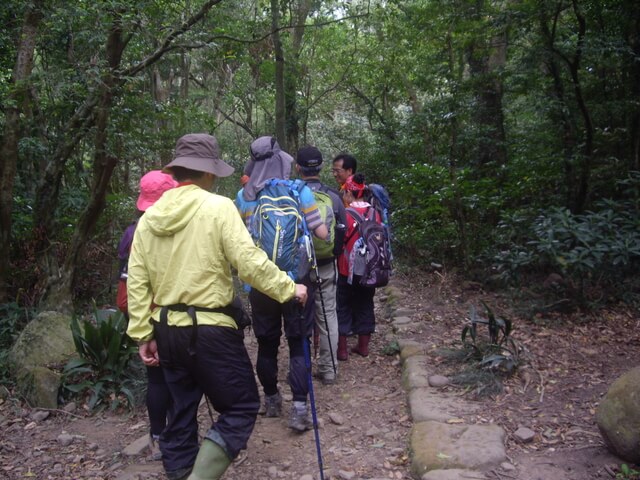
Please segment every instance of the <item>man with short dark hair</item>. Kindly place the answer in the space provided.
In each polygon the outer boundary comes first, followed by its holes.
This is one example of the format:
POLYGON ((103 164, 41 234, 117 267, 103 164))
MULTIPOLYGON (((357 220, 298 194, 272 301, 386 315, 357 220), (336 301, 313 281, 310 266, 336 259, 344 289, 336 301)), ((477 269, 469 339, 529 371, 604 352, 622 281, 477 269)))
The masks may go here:
POLYGON ((305 318, 315 318, 315 324, 319 337, 319 353, 317 365, 317 375, 323 384, 327 385, 335 383, 337 371, 338 320, 336 310, 336 289, 337 277, 336 256, 342 252, 342 247, 346 217, 345 208, 338 192, 320 182, 319 175, 322 167, 323 159, 321 152, 314 146, 305 146, 300 148, 296 156, 296 170, 309 188, 314 192, 320 191, 329 195, 333 204, 334 222, 334 248, 331 256, 326 258, 317 258, 318 276, 312 271, 311 284, 308 292, 310 300, 305 307, 305 318))
POLYGON ((237 269, 239 278, 280 303, 296 298, 305 303, 307 295, 306 287, 295 283, 271 261, 261 249, 255 246, 232 201, 225 197, 210 193, 216 178, 230 176, 235 170, 221 159, 216 138, 206 134, 189 134, 178 139, 174 159, 165 168, 180 184, 166 193, 140 219, 135 233, 128 269, 129 336, 139 342, 139 353, 145 365, 162 365, 173 403, 170 420, 159 440, 168 479, 218 480, 231 462, 246 445, 254 426, 259 408, 259 396, 251 362, 245 347, 243 330, 237 327, 241 317, 235 304, 231 267, 237 269), (203 393, 219 414, 198 449, 197 411, 203 393))
POLYGON ((334 157, 333 162, 332 173, 339 187, 341 187, 349 177, 355 174, 357 169, 357 160, 351 155, 343 152, 334 157))

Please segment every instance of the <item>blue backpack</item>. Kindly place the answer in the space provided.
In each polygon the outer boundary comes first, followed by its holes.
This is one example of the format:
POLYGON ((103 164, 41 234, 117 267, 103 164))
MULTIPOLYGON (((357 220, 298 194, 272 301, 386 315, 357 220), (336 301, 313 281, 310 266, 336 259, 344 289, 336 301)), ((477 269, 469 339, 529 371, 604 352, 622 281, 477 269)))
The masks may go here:
POLYGON ((257 246, 264 250, 272 261, 282 270, 287 272, 295 281, 302 279, 308 272, 309 264, 304 243, 309 237, 304 215, 300 207, 299 194, 304 185, 300 180, 291 180, 271 179, 265 185, 256 198, 257 203, 249 230, 257 246))
POLYGON ((368 186, 372 194, 372 197, 370 201, 371 204, 380 215, 385 232, 386 238, 387 256, 390 262, 393 258, 391 248, 390 212, 391 206, 391 202, 387 190, 380 184, 371 183, 368 186))

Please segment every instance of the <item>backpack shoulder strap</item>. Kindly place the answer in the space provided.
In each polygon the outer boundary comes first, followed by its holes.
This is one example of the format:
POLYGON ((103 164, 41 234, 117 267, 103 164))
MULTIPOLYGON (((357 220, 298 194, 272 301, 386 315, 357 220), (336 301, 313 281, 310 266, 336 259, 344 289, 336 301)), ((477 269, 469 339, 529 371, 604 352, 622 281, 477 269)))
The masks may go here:
POLYGON ((352 208, 347 208, 346 210, 352 217, 356 222, 357 228, 352 231, 351 235, 347 236, 344 240, 344 244, 347 244, 356 233, 357 231, 361 236, 361 225, 364 220, 362 216, 361 216, 359 212, 352 208))
POLYGON ((358 225, 358 228, 364 220, 363 216, 356 210, 350 207, 345 210, 354 218, 354 219, 358 225))
POLYGON ((323 192, 328 193, 330 192, 336 194, 336 195, 340 195, 339 191, 334 188, 331 187, 324 184, 325 183, 320 182, 320 185, 319 190, 323 192))
POLYGON ((297 207, 301 220, 302 230, 305 235, 310 235, 310 232, 308 228, 305 215, 302 209, 301 199, 300 198, 302 190, 308 185, 303 180, 299 179, 291 180, 290 178, 285 180, 277 180, 288 186, 291 197, 296 201, 297 207))
POLYGON ((366 217, 367 219, 372 221, 376 223, 380 223, 376 217, 376 212, 377 214, 376 208, 372 206, 373 207, 368 207, 366 217))

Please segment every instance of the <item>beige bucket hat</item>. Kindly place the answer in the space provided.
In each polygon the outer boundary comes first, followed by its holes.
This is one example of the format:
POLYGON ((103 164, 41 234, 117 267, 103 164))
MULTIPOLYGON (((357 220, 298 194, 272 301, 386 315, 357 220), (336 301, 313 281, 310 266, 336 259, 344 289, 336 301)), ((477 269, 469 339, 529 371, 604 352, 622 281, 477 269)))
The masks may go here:
POLYGON ((220 157, 220 152, 217 140, 214 136, 207 134, 186 134, 177 141, 173 160, 163 168, 166 170, 175 167, 182 167, 197 171, 211 173, 218 177, 227 177, 234 173, 234 168, 225 162, 220 157))

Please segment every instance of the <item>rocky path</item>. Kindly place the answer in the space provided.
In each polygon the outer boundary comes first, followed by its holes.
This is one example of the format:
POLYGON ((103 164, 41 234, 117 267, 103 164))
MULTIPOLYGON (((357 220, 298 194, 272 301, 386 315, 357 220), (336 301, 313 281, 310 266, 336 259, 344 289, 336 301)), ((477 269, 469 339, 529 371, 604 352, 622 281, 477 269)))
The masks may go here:
MULTIPOLYGON (((575 328, 558 323, 550 328, 520 323, 517 337, 527 348, 530 359, 506 385, 502 394, 480 400, 471 400, 464 390, 446 383, 447 367, 437 353, 443 347, 455 345, 469 305, 489 296, 473 287, 453 288, 432 278, 398 275, 393 279, 393 286, 376 294, 377 332, 372 338, 371 355, 367 358, 352 356, 348 362, 339 362, 339 381, 330 387, 314 381, 324 473, 326 480, 380 480, 384 479, 455 480, 460 479, 581 480, 614 478, 619 461, 605 450, 593 421, 593 411, 606 386, 626 366, 623 355, 640 349, 640 334, 634 332, 633 337, 612 334, 588 349, 580 347, 584 355, 567 358, 571 369, 557 368, 565 363, 564 344, 578 345, 581 339, 598 337, 593 333, 627 328, 618 318, 575 328), (595 369, 589 356, 596 355, 609 361, 595 369), (597 380, 587 384, 583 373, 587 371, 597 380), (567 403, 567 392, 578 399, 567 403)), ((6 392, 0 392, 0 478, 62 480, 89 479, 166 479, 160 463, 145 458, 146 413, 142 408, 130 414, 103 413, 91 416, 71 403, 56 411, 32 410, 6 392)), ((233 464, 224 478, 238 480, 320 480, 314 431, 296 434, 286 426, 286 418, 259 417, 246 453, 233 464)), ((287 351, 283 344, 280 351, 280 380, 287 413, 291 400, 286 383, 287 351)), ((199 415, 203 434, 210 422, 208 409, 203 405, 199 415)), ((248 332, 246 343, 254 361, 256 353, 256 341, 248 332)), ((505 305, 501 298, 494 296, 488 300, 493 305, 505 305)))
MULTIPOLYGON (((372 341, 371 356, 364 358, 354 355, 346 362, 339 362, 339 381, 330 387, 314 381, 314 386, 325 479, 410 479, 407 441, 412 423, 406 407, 406 395, 401 383, 401 364, 398 356, 382 353, 390 344, 391 322, 382 299, 387 298, 380 292, 377 304, 378 330, 372 341)), ((130 415, 118 415, 106 412, 90 417, 80 408, 69 405, 65 410, 45 412, 27 409, 16 399, 6 398, 0 406, 0 478, 76 479, 165 479, 161 464, 147 459, 145 447, 146 417, 142 408, 130 415)), ((239 480, 279 479, 310 480, 320 478, 314 430, 299 435, 288 428, 286 415, 281 418, 259 417, 247 450, 230 468, 225 478, 239 480)), ((280 382, 284 400, 283 412, 289 412, 291 398, 286 381, 288 355, 284 341, 280 351, 280 382)), ((203 433, 210 422, 208 409, 204 403, 200 411, 200 423, 203 433)), ((251 356, 255 360, 257 343, 249 331, 246 341, 251 356)))

